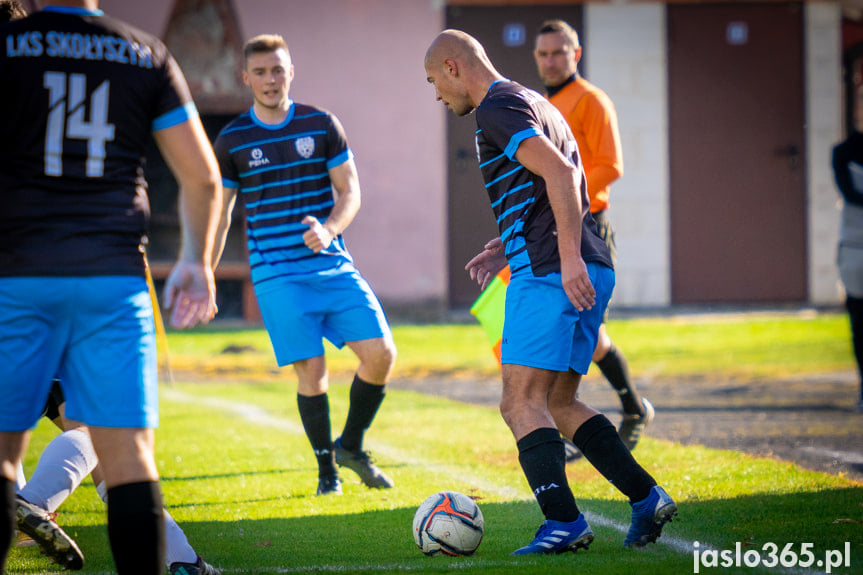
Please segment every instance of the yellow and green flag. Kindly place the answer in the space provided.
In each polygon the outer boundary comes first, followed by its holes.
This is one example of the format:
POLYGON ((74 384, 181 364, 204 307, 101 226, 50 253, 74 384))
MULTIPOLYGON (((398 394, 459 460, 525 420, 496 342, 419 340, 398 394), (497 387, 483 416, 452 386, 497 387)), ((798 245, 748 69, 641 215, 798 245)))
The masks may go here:
POLYGON ((504 322, 506 290, 510 279, 510 269, 507 265, 489 284, 474 303, 469 311, 476 317, 484 329, 489 340, 493 353, 500 364, 501 358, 502 335, 504 322))

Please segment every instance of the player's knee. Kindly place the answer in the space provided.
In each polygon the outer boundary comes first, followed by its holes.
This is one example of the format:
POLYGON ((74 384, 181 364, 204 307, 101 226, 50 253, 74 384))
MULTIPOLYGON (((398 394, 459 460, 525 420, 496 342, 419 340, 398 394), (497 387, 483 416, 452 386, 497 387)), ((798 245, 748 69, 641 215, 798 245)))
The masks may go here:
POLYGON ((511 430, 515 419, 514 417, 514 413, 512 405, 512 402, 509 402, 502 399, 499 405, 499 410, 502 417, 504 421, 511 430))
POLYGON ((382 341, 382 345, 379 352, 378 361, 381 365, 385 366, 388 373, 394 367, 397 356, 397 349, 392 339, 384 338, 382 341))
POLYGON ((512 431, 521 423, 531 411, 524 401, 519 401, 517 398, 504 396, 501 399, 499 406, 500 413, 504 421, 512 431))
POLYGON ((360 356, 360 366, 358 370, 361 376, 368 381, 375 383, 386 383, 394 367, 397 355, 397 351, 394 342, 388 338, 380 338, 373 347, 365 350, 360 356))

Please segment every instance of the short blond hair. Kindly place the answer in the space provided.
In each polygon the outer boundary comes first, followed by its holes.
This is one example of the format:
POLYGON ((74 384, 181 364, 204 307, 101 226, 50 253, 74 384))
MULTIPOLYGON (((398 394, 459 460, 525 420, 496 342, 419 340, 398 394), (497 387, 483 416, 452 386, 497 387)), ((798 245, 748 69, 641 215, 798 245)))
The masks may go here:
POLYGON ((277 34, 262 34, 251 39, 244 45, 244 68, 249 58, 253 54, 274 52, 279 49, 284 49, 290 55, 287 44, 282 36, 277 34))

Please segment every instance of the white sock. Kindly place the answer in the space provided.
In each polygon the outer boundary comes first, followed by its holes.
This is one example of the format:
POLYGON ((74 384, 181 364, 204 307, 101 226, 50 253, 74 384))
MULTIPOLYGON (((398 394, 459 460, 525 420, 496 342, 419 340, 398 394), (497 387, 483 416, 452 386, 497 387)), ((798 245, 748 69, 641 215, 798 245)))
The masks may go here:
MULTIPOLYGON (((167 567, 176 562, 194 564, 197 560, 197 554, 188 541, 183 531, 167 510, 163 510, 165 522, 166 548, 165 560, 167 567)), ((107 490, 103 481, 96 488, 103 501, 107 504, 107 490)))
POLYGON ((22 462, 19 460, 17 468, 16 481, 16 493, 20 493, 20 492, 24 487, 27 483, 22 462))
POLYGON ((78 430, 70 430, 59 435, 48 444, 41 455, 38 464, 29 481, 20 491, 20 495, 28 501, 50 512, 54 512, 82 481, 96 466, 98 462, 88 434, 78 430))
POLYGON ((194 564, 197 560, 197 554, 189 543, 185 534, 181 528, 168 512, 164 509, 166 544, 166 552, 165 559, 168 566, 176 562, 194 564))

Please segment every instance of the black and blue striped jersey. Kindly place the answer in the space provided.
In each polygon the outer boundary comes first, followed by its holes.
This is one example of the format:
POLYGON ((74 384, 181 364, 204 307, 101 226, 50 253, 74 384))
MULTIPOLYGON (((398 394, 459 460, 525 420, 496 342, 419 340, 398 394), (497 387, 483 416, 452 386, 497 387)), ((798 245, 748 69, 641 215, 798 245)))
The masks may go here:
POLYGON ((255 116, 253 108, 236 118, 222 130, 215 142, 215 149, 222 174, 224 187, 236 189, 245 210, 249 259, 252 280, 256 284, 272 278, 301 279, 314 275, 335 273, 354 266, 341 235, 336 237, 329 248, 316 254, 304 244, 303 235, 310 227, 301 221, 309 214, 324 224, 331 212, 336 199, 328 171, 353 158, 342 126, 334 115, 317 107, 291 102, 286 119, 279 124, 265 124, 255 116))
POLYGON ((183 123, 196 113, 184 76, 163 43, 155 37, 97 11, 52 6, 29 17, 0 26, 0 107, 5 114, 0 130, 0 276, 35 276, 144 275, 142 248, 149 221, 149 202, 142 167, 151 132, 183 123))
MULTIPOLYGON (((557 148, 578 167, 580 162, 574 137, 560 112, 540 94, 517 83, 509 81, 498 81, 493 84, 475 112, 477 124, 476 141, 479 164, 512 274, 529 267, 535 277, 561 272, 555 221, 544 180, 521 165, 515 158, 518 147, 527 138, 545 134, 557 148)), ((586 183, 582 170, 580 186, 582 209, 581 255, 584 262, 597 262, 613 268, 607 246, 597 232, 595 223, 590 214, 586 183)))

